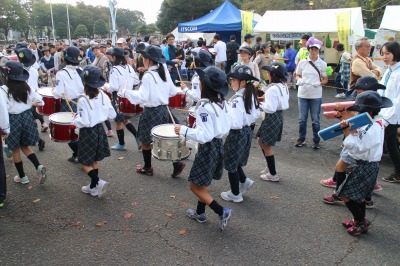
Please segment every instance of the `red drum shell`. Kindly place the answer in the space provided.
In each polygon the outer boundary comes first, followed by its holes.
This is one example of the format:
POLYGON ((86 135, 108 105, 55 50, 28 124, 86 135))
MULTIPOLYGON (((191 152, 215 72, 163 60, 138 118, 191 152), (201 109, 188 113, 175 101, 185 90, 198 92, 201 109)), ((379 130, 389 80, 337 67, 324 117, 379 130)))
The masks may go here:
POLYGON ((174 96, 169 98, 169 107, 174 108, 182 109, 186 107, 187 106, 186 99, 186 95, 184 94, 177 94, 174 96))
POLYGON ((187 126, 190 128, 194 128, 196 124, 196 118, 194 114, 195 113, 189 113, 187 126))
POLYGON ((130 116, 134 115, 138 115, 142 113, 144 109, 139 104, 135 105, 130 102, 127 98, 125 98, 118 96, 117 100, 117 104, 119 113, 130 116))
POLYGON ((49 120, 50 137, 53 141, 58 142, 66 142, 66 143, 70 142, 77 141, 79 136, 75 133, 76 126, 72 124, 73 118, 73 114, 68 112, 61 112, 50 115, 49 120))
POLYGON ((59 99, 55 99, 53 95, 52 94, 52 88, 45 87, 47 88, 38 89, 37 93, 42 96, 44 102, 44 106, 38 106, 36 111, 40 114, 48 116, 61 111, 61 100, 59 99))

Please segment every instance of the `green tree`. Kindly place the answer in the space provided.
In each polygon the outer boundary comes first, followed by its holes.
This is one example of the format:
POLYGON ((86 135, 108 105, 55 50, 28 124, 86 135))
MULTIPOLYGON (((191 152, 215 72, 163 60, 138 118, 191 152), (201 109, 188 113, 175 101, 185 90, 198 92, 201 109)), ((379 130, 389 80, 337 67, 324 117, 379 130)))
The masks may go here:
POLYGON ((99 19, 95 21, 94 24, 93 34, 96 34, 102 36, 106 36, 109 32, 109 28, 105 21, 101 19, 99 19))
POLYGON ((22 7, 20 1, 16 0, 2 0, 2 3, 0 5, 0 28, 4 34, 7 41, 9 32, 13 29, 20 32, 24 29, 27 24, 27 16, 22 7))
POLYGON ((60 38, 67 38, 68 36, 68 32, 67 25, 66 23, 61 21, 62 22, 56 22, 55 25, 55 30, 56 36, 58 36, 60 38))
POLYGON ((155 24, 147 24, 149 25, 143 24, 137 29, 137 33, 142 36, 149 35, 151 35, 158 30, 155 24))
POLYGON ((74 34, 72 34, 76 37, 82 37, 80 36, 85 37, 89 35, 89 34, 88 30, 86 26, 82 24, 79 24, 76 28, 74 34))

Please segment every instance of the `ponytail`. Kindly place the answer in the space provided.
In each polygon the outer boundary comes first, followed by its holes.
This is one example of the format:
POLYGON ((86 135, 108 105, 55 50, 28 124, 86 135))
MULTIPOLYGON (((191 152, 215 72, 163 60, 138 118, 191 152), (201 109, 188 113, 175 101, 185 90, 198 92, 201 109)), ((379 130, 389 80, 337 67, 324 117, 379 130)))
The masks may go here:
POLYGON ((251 113, 253 102, 254 102, 256 110, 257 109, 259 108, 258 91, 258 90, 251 81, 250 83, 246 83, 246 85, 243 97, 244 99, 244 104, 246 113, 249 114, 251 113))
MULTIPOLYGON (((158 67, 157 71, 161 79, 165 82, 167 81, 166 77, 165 68, 164 70, 164 65, 162 63, 158 63, 158 67)), ((156 64, 157 62, 152 61, 156 64)), ((174 81, 173 82, 174 84, 174 81)))

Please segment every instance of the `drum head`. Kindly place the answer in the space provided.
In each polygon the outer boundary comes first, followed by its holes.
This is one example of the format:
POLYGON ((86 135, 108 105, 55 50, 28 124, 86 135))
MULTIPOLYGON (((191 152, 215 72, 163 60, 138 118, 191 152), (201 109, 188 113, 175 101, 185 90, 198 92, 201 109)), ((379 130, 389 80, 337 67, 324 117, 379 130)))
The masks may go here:
POLYGON ((163 124, 158 126, 157 126, 152 129, 151 134, 154 136, 162 138, 167 138, 172 139, 179 138, 179 137, 174 131, 174 125, 172 124, 163 124))
POLYGON ((41 88, 37 91, 39 95, 43 96, 41 97, 54 98, 52 90, 54 89, 51 87, 43 87, 41 88))
POLYGON ((184 93, 181 88, 182 87, 176 87, 177 89, 177 95, 184 94, 184 93))
POLYGON ((74 118, 74 114, 69 112, 58 112, 60 113, 55 113, 49 116, 49 121, 52 123, 57 124, 68 125, 72 124, 73 118, 74 118))

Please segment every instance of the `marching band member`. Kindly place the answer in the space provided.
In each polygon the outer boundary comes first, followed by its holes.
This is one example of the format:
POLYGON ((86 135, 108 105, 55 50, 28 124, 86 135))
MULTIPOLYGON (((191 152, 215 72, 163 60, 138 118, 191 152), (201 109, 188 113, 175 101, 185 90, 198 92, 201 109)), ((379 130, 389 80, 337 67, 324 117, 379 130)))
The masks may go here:
MULTIPOLYGON (((38 85, 39 76, 38 72, 33 66, 36 62, 35 56, 33 54, 31 50, 26 48, 23 48, 18 50, 17 54, 19 61, 23 64, 25 69, 29 72, 29 79, 26 81, 29 85, 35 92, 36 93, 39 88, 38 85)), ((47 122, 46 124, 43 117, 44 116, 36 112, 36 107, 32 106, 31 110, 35 121, 37 119, 40 121, 41 125, 41 132, 46 132, 48 128, 47 122)), ((38 145, 40 151, 43 151, 45 147, 45 141, 39 137, 38 145)))
POLYGON ((83 166, 83 170, 88 174, 91 179, 91 184, 82 187, 82 192, 87 193, 100 198, 104 196, 108 182, 99 179, 99 164, 98 162, 111 155, 106 134, 102 124, 107 118, 115 118, 116 114, 109 98, 105 93, 98 89, 105 84, 105 80, 101 75, 100 69, 94 66, 87 66, 82 70, 78 69, 85 85, 84 86, 85 95, 80 96, 77 103, 78 111, 73 122, 79 129, 79 142, 78 157, 83 166))
POLYGON ((266 89, 264 97, 265 97, 264 102, 260 102, 260 107, 265 113, 265 118, 262 123, 257 134, 258 138, 258 142, 264 154, 267 164, 267 168, 263 170, 260 176, 261 179, 267 181, 278 182, 279 178, 276 172, 275 161, 273 147, 277 141, 281 140, 283 128, 283 110, 289 109, 289 92, 288 87, 285 83, 288 78, 288 76, 285 65, 279 62, 274 62, 269 66, 265 66, 261 69, 268 70, 267 74, 270 84, 266 89))
POLYGON ((375 186, 379 169, 379 163, 381 159, 383 151, 384 135, 384 127, 382 121, 382 117, 377 116, 382 108, 387 108, 393 105, 390 99, 380 96, 376 91, 366 91, 357 95, 354 105, 346 109, 348 111, 355 111, 359 113, 367 113, 374 119, 374 123, 359 128, 351 131, 350 126, 347 120, 342 120, 340 125, 343 131, 345 138, 343 143, 344 147, 348 152, 348 155, 354 159, 355 163, 353 171, 343 180, 338 180, 341 184, 337 190, 336 195, 341 197, 349 210, 353 214, 353 219, 343 221, 343 226, 347 228, 348 233, 353 236, 356 236, 367 231, 372 224, 365 217, 366 209, 365 198, 371 195, 375 186))
MULTIPOLYGON (((143 75, 142 82, 138 91, 134 90, 124 89, 120 92, 121 96, 128 98, 132 104, 139 104, 143 103, 145 108, 140 118, 138 128, 138 134, 139 138, 142 143, 142 150, 144 162, 144 166, 138 168, 137 173, 145 175, 153 175, 153 170, 151 162, 151 145, 152 141, 151 132, 152 128, 159 125, 168 123, 170 119, 167 108, 169 97, 175 96, 178 92, 167 71, 166 67, 164 67, 165 59, 163 58, 161 49, 156 46, 150 45, 145 48, 146 49, 138 52, 142 54, 144 66, 148 71, 143 75)), ((186 164, 179 162, 173 162, 174 170, 171 176, 175 178, 182 172, 186 164)))
POLYGON ((232 89, 236 92, 232 98, 228 101, 228 111, 230 122, 230 130, 228 135, 224 144, 224 166, 228 173, 230 186, 231 190, 221 193, 221 197, 227 201, 240 202, 244 201, 242 195, 253 185, 254 181, 246 177, 241 167, 246 166, 250 151, 252 139, 252 131, 250 127, 257 119, 260 113, 258 109, 259 103, 257 97, 256 89, 252 82, 253 80, 258 81, 253 75, 252 71, 249 67, 242 65, 237 65, 234 69, 232 73, 228 74, 232 89))
MULTIPOLYGON (((9 116, 7 108, 7 96, 4 92, 3 94, 0 90, 0 133, 1 137, 7 138, 10 132, 9 116)), ((4 202, 6 198, 7 189, 6 178, 5 165, 4 163, 3 152, 0 152, 0 208, 4 207, 4 202)))
POLYGON ((195 141, 199 143, 199 148, 197 153, 188 179, 191 191, 197 196, 198 202, 196 210, 190 208, 186 212, 187 216, 201 223, 206 221, 205 208, 207 204, 220 218, 221 222, 220 226, 221 232, 225 228, 231 215, 231 209, 223 207, 215 201, 209 193, 208 189, 213 179, 217 180, 221 179, 223 172, 223 162, 224 150, 222 137, 230 130, 230 121, 228 115, 226 103, 224 99, 228 92, 228 86, 226 80, 226 73, 214 66, 209 66, 203 70, 196 68, 195 70, 198 74, 200 78, 201 98, 196 107, 196 127, 194 128, 178 125, 175 126, 175 133, 195 141))
POLYGON ((46 173, 46 169, 39 161, 35 153, 29 148, 38 141, 38 132, 31 110, 30 111, 32 105, 39 106, 43 106, 44 103, 40 95, 36 94, 26 82, 29 77, 28 71, 24 69, 23 65, 21 63, 14 61, 8 61, 1 69, 7 80, 6 85, 1 87, 0 93, 5 94, 6 99, 10 125, 10 133, 6 139, 6 143, 12 152, 13 160, 18 173, 18 175, 14 177, 13 182, 25 184, 29 183, 29 179, 25 174, 20 153, 21 150, 34 165, 37 171, 37 175, 40 185, 45 182, 47 177, 46 173))
MULTIPOLYGON (((77 98, 83 93, 84 93, 84 89, 82 81, 77 71, 79 64, 81 60, 79 47, 71 46, 64 50, 64 59, 66 63, 66 67, 58 71, 56 75, 55 89, 53 90, 53 94, 56 99, 61 98, 61 112, 70 112, 70 110, 66 101, 66 100, 71 101, 77 102, 77 98)), ((73 152, 72 156, 67 160, 71 162, 78 163, 78 145, 77 141, 68 143, 69 146, 73 152)), ((70 104, 73 112, 75 113, 77 112, 77 108, 75 104, 70 104)))
MULTIPOLYGON (((110 78, 109 87, 105 86, 105 88, 108 92, 113 94, 113 105, 116 111, 117 99, 117 92, 124 89, 133 90, 135 86, 139 84, 139 80, 136 73, 133 69, 127 62, 126 57, 128 53, 124 52, 124 48, 116 47, 112 49, 111 55, 113 59, 113 66, 112 70, 110 74, 110 78)), ((136 129, 133 124, 129 121, 130 117, 117 112, 117 115, 114 120, 116 125, 116 130, 118 139, 118 143, 110 148, 116 150, 126 150, 123 125, 133 134, 136 140, 139 151, 140 149, 140 141, 136 129)))

